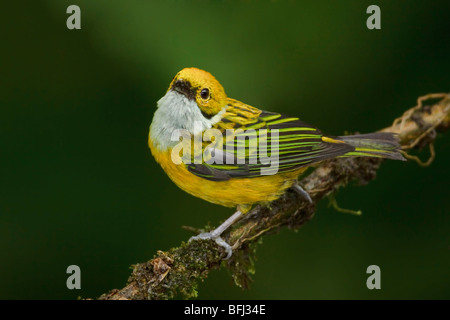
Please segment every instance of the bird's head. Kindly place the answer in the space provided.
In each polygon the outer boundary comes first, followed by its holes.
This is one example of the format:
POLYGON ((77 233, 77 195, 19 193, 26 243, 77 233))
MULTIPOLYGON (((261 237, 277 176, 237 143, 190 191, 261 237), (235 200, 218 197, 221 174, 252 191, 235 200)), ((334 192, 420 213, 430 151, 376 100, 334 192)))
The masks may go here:
POLYGON ((211 73, 197 68, 185 68, 179 72, 173 79, 169 87, 168 91, 173 91, 185 96, 185 97, 191 101, 195 101, 202 114, 205 118, 210 119, 219 113, 225 106, 227 97, 222 86, 211 73))
POLYGON ((193 134, 201 133, 210 128, 221 120, 226 111, 228 99, 222 86, 210 73, 196 68, 185 68, 176 74, 171 83, 165 95, 158 101, 156 110, 153 119, 150 131, 150 138, 155 146, 161 150, 165 150, 177 143, 171 138, 176 129, 184 129, 193 134))

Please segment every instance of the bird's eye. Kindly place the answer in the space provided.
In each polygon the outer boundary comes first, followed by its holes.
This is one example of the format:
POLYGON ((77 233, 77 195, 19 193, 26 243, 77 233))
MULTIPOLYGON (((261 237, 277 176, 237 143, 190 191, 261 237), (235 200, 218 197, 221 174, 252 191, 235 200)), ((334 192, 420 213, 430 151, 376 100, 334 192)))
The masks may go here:
POLYGON ((205 100, 209 99, 210 95, 209 89, 205 88, 201 90, 200 94, 201 98, 205 100))

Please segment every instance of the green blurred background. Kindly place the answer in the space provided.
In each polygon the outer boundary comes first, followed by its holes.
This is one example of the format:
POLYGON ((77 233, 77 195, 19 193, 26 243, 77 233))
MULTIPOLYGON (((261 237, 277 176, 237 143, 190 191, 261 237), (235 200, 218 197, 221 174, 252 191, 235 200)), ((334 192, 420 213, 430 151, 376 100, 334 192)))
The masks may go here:
MULTIPOLYGON (((264 109, 295 115, 331 134, 342 134, 346 131, 370 132, 387 126, 406 109, 414 106, 418 96, 433 92, 448 92, 450 88, 450 6, 448 1, 217 1, 8 1, 0 12, 1 51, 0 59, 0 299, 69 299, 94 297, 125 284, 132 264, 150 259, 156 251, 171 248, 191 236, 181 225, 201 227, 209 223, 216 225, 231 214, 231 210, 194 198, 177 188, 154 161, 147 146, 148 130, 157 101, 165 92, 173 76, 184 67, 195 66, 209 71, 219 79, 229 96, 264 109), (81 290, 66 289, 66 267, 72 263, 81 267, 81 290), (372 4, 380 5, 382 30, 366 29, 366 8, 372 4), (68 30, 66 9, 72 3, 81 7, 82 30, 68 30)), ((319 204, 315 218, 298 232, 284 230, 277 235, 267 236, 259 247, 253 286, 245 291, 236 287, 226 269, 216 270, 198 287, 200 299, 450 299, 450 216, 449 187, 450 136, 440 135, 436 142, 437 158, 429 168, 421 168, 416 163, 384 162, 377 179, 365 187, 350 186, 337 192, 340 207, 363 210, 363 215, 358 217, 333 211, 325 200, 319 204), (381 290, 368 290, 366 268, 373 263, 381 267, 381 290)), ((419 157, 426 159, 429 152, 423 151, 419 157)))

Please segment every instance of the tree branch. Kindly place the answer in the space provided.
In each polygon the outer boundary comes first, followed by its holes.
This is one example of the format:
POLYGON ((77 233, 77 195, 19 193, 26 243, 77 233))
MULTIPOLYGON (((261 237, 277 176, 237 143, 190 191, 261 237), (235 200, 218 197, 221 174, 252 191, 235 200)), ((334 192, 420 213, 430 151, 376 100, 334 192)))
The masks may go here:
MULTIPOLYGON (((223 260, 224 252, 214 241, 194 241, 182 244, 165 252, 159 250, 152 260, 134 265, 133 271, 125 287, 119 290, 115 289, 101 296, 100 300, 115 299, 160 299, 197 297, 197 282, 206 278, 210 270, 224 266, 229 269, 236 284, 248 288, 254 268, 255 247, 261 236, 275 232, 284 227, 298 229, 312 218, 315 212, 315 205, 318 201, 354 180, 363 185, 375 178, 377 170, 383 160, 376 158, 341 158, 324 162, 300 183, 314 201, 311 205, 295 192, 289 189, 284 196, 270 204, 270 208, 258 206, 221 236, 233 246, 233 256, 228 260, 223 260)), ((423 165, 429 165, 435 156, 433 145, 437 132, 442 132, 450 128, 450 94, 429 94, 418 99, 416 106, 408 110, 389 127, 380 131, 397 132, 406 158, 412 159, 423 165), (408 155, 406 151, 413 148, 421 149, 430 145, 431 158, 425 163, 414 156, 408 155), (436 103, 425 106, 424 102, 432 100, 436 103)))

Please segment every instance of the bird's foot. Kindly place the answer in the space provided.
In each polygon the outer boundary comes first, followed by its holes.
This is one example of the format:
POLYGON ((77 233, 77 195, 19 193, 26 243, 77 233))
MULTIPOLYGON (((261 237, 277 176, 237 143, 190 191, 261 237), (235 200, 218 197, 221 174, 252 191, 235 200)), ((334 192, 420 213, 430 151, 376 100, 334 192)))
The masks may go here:
POLYGON ((242 217, 242 211, 238 210, 217 228, 210 232, 202 233, 189 239, 189 242, 193 240, 214 240, 219 246, 223 247, 227 255, 225 259, 229 259, 232 254, 232 247, 225 241, 220 237, 221 234, 231 226, 231 225, 242 217))
POLYGON ((230 258, 232 254, 232 247, 224 240, 219 236, 221 235, 214 234, 214 230, 213 232, 209 232, 201 233, 199 235, 191 237, 189 240, 190 243, 193 240, 214 240, 219 246, 223 247, 227 255, 224 259, 226 260, 230 258))
POLYGON ((312 204, 313 202, 310 196, 298 183, 294 183, 294 185, 292 187, 297 193, 301 195, 306 199, 312 204))

